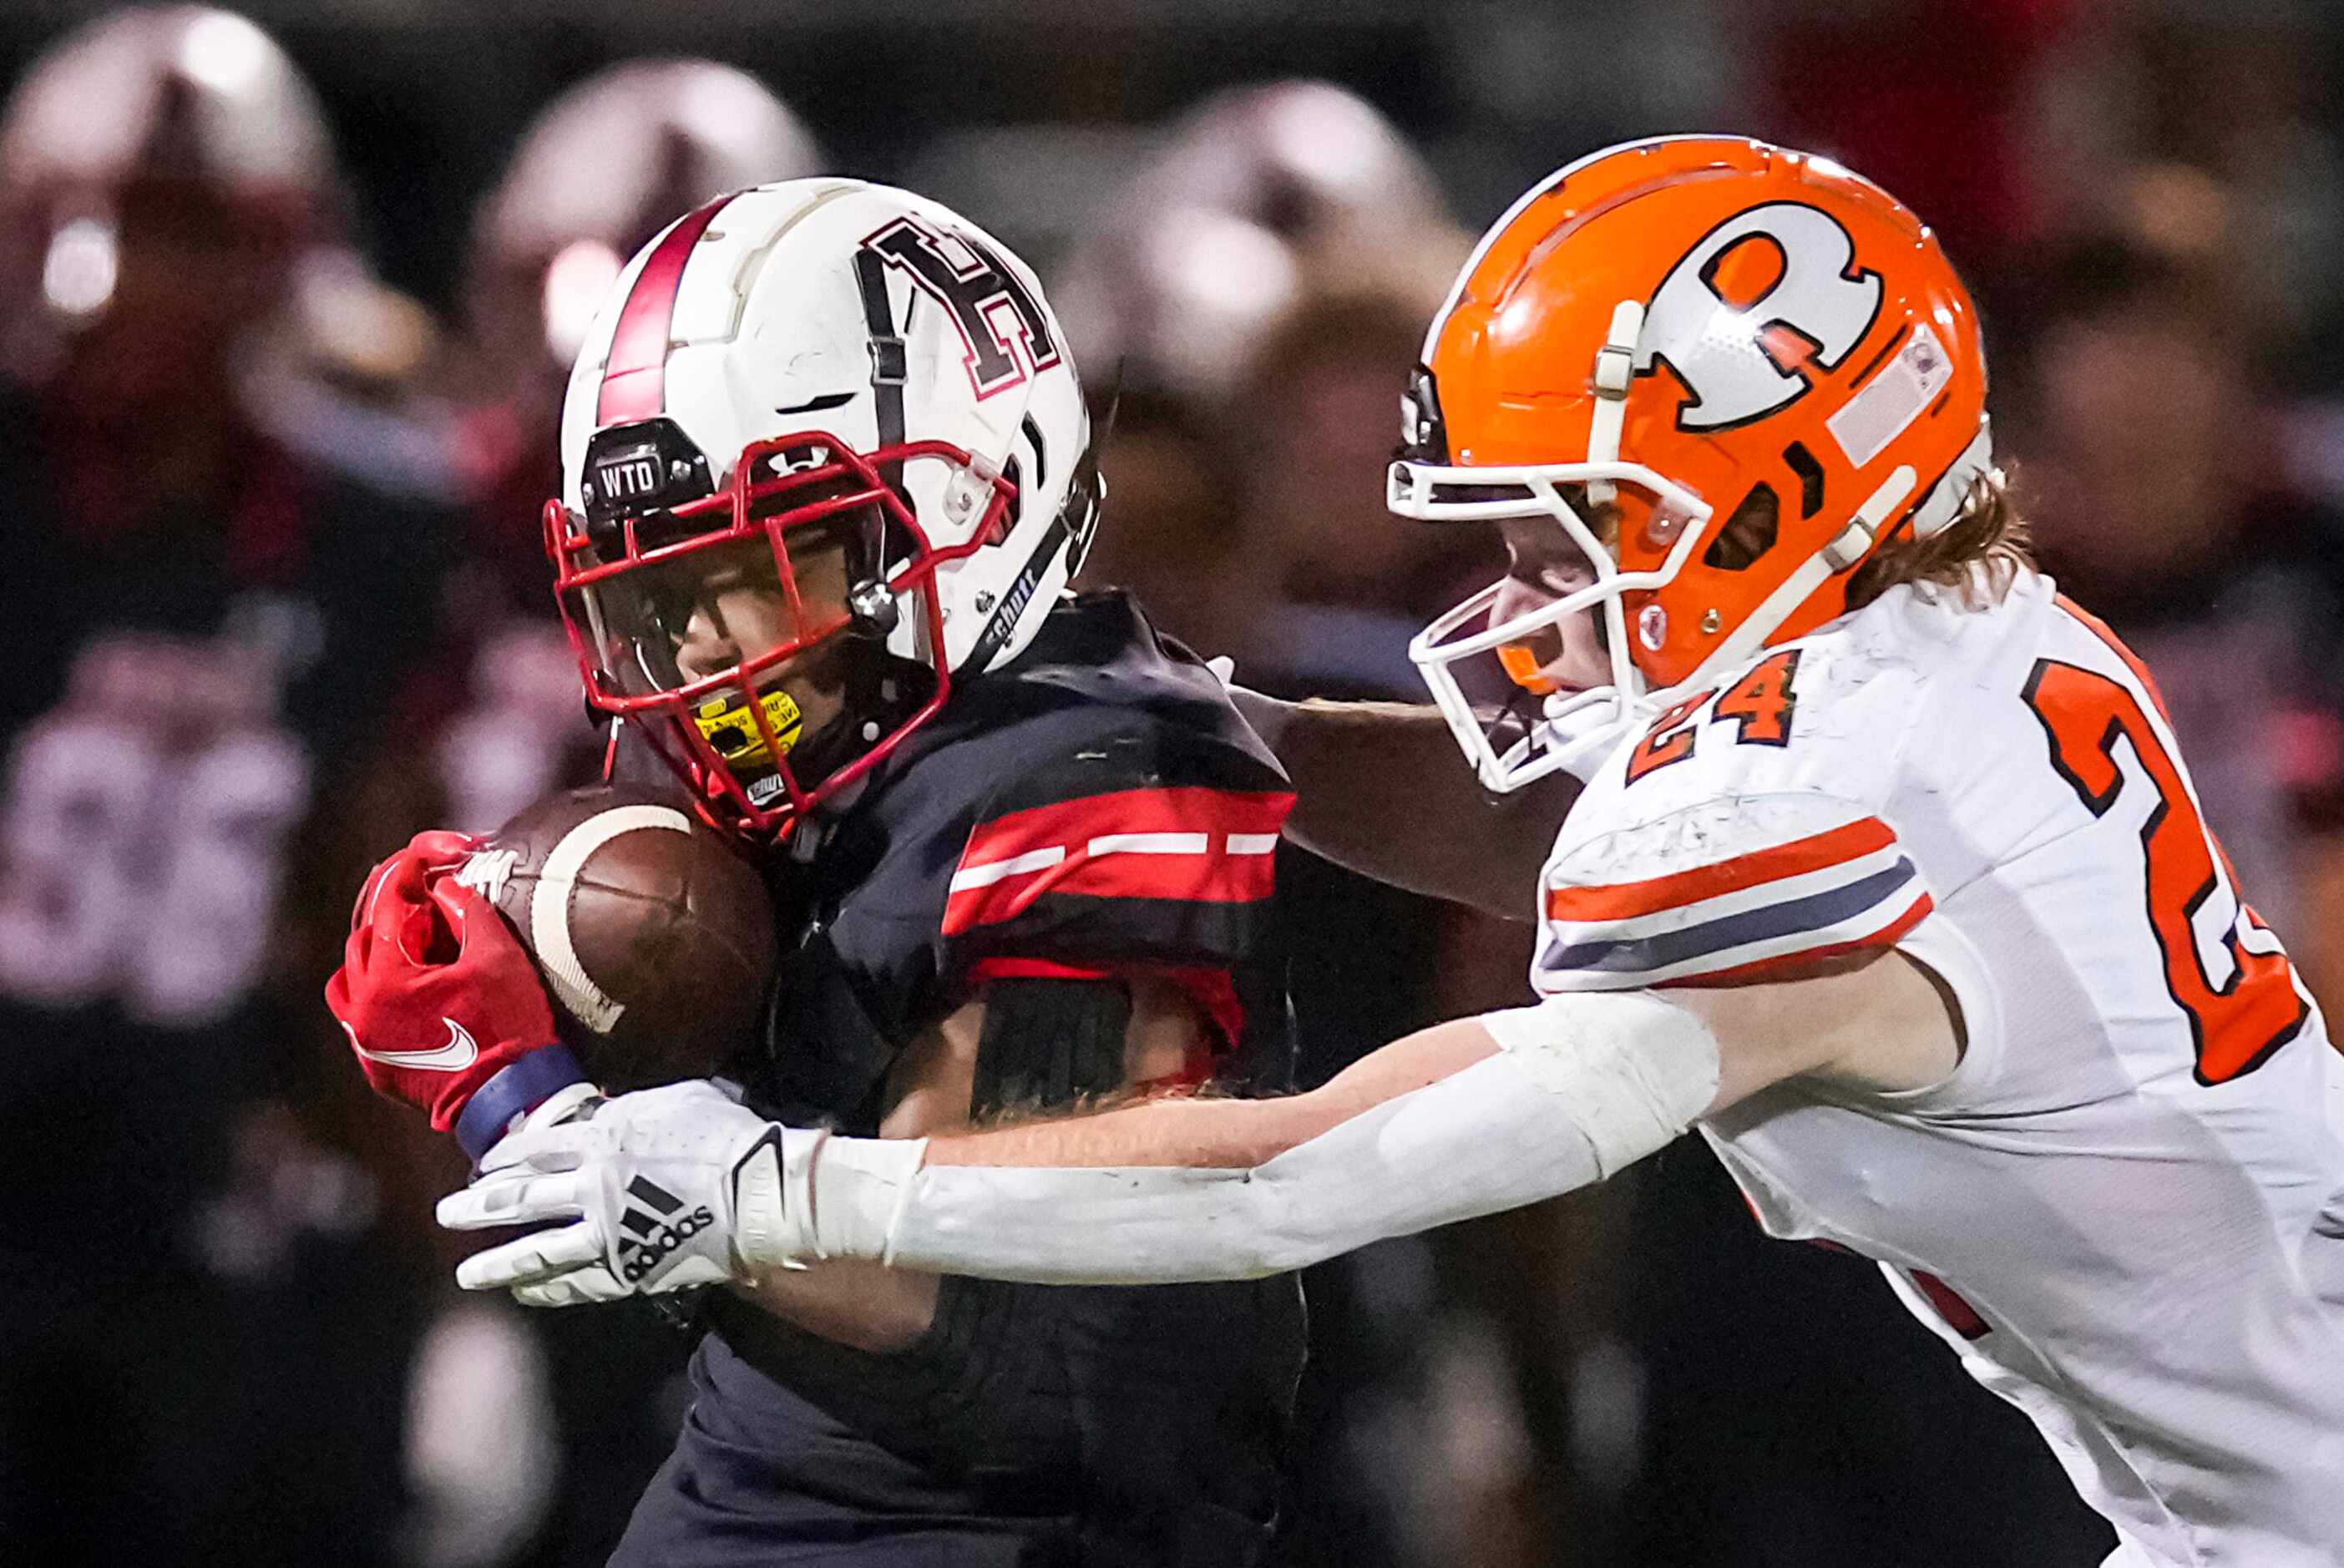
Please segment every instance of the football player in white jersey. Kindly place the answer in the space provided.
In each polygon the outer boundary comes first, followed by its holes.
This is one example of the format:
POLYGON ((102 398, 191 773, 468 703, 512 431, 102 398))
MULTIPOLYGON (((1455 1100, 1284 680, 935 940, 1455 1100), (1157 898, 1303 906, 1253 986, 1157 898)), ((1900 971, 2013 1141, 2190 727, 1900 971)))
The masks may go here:
MULTIPOLYGON (((1176 1100, 895 1146, 768 1126, 703 1084, 618 1098, 587 1121, 515 1134, 441 1214, 453 1226, 569 1220, 472 1258, 460 1280, 548 1305, 628 1293, 610 1267, 623 1188, 641 1172, 707 1203, 734 1278, 837 1256, 1029 1280, 1211 1280, 1290 1269, 1375 1239, 1539 1199, 1604 1178, 1698 1125, 1777 1236, 1826 1239, 1879 1260, 1899 1294, 1985 1385, 2026 1411, 2121 1542, 2118 1563, 2301 1568, 2344 1562, 2344 1071, 2276 938, 2240 900, 2144 668, 2030 565, 1986 437, 1985 364, 1972 303, 1926 228, 1878 188, 1826 160, 1733 138, 1669 138, 1607 150, 1530 191, 1482 241, 1430 331, 1390 495, 1406 515, 1503 529, 1512 571, 1427 630, 1413 647, 1439 708, 1262 705, 1300 794, 1296 830, 1363 870, 1488 905, 1531 891, 1500 885, 1544 848, 1540 821, 1570 808, 1537 879, 1539 1005, 1443 1024, 1386 1046, 1318 1091, 1275 1102, 1176 1100), (1500 810, 1427 744, 1453 731, 1500 810)), ((1117 835, 1023 855, 1004 880, 1114 854, 1238 854, 1251 847, 1117 835)))

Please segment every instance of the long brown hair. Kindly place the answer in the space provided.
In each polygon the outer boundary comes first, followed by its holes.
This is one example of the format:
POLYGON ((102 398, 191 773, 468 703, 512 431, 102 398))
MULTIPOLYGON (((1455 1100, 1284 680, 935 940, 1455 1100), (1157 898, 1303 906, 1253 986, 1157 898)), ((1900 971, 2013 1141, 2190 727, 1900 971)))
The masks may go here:
POLYGON ((1848 587, 1847 601, 1850 610, 1862 609, 1895 586, 1908 582, 1931 584, 1954 591, 1973 609, 1997 602, 2019 573, 2036 569, 2028 527, 2010 493, 2007 480, 2000 469, 1989 469, 1974 478, 1953 523, 1931 536, 1893 538, 1858 567, 1848 587))

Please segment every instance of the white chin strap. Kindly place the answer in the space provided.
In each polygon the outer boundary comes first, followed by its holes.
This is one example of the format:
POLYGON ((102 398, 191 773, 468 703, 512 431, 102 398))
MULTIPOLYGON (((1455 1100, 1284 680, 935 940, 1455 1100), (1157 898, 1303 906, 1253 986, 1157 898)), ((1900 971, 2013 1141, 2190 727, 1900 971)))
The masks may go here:
MULTIPOLYGON (((1635 344, 1644 319, 1644 307, 1635 300, 1623 300, 1615 308, 1604 348, 1598 352, 1592 383, 1596 402, 1591 416, 1589 448, 1590 464, 1617 461, 1628 393, 1632 384, 1635 344)), ((1606 505, 1615 499, 1615 484, 1608 480, 1591 480, 1586 488, 1591 503, 1606 505)))

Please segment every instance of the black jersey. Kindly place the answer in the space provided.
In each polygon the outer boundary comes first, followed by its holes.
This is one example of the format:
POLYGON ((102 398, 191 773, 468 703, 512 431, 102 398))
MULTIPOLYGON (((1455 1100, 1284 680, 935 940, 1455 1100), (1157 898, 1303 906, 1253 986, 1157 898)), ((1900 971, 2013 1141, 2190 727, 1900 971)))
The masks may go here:
POLYGON ((1125 595, 1103 592, 1071 600, 1051 615, 1032 647, 1008 669, 971 682, 877 774, 847 809, 802 830, 795 853, 806 864, 785 880, 808 907, 779 985, 763 1084, 788 1108, 807 1108, 860 1134, 875 1130, 879 1084, 897 1051, 998 973, 1157 971, 1191 982, 1249 1081, 1281 1077, 1289 1047, 1282 955, 1273 924, 1274 845, 1292 797, 1281 769, 1230 707, 1218 679, 1183 649, 1162 641, 1125 595))
MULTIPOLYGON (((1183 648, 1163 642, 1124 595, 1097 593, 1066 602, 1016 663, 956 687, 949 703, 842 806, 800 827, 786 883, 800 900, 762 1056, 747 1068, 751 1102, 781 1117, 875 1132, 888 1069, 903 1048, 970 997, 1026 979, 1167 976, 1195 996, 1221 1036, 1220 1079, 1278 1084, 1288 1070, 1288 1021, 1273 906, 1275 843, 1291 796, 1277 763, 1234 713, 1217 678, 1183 648)), ((720 1293, 693 1368, 696 1401, 677 1455, 647 1496, 619 1561, 748 1562, 784 1543, 827 1542, 847 1561, 892 1562, 916 1543, 950 1563, 1246 1563, 1266 1546, 1304 1338, 1298 1281, 1268 1280, 1154 1288, 1046 1288, 947 1278, 927 1334, 901 1354, 865 1354, 809 1334, 720 1293)), ((1080 1089, 1080 1075, 1041 1070, 1017 1081, 1080 1089)))

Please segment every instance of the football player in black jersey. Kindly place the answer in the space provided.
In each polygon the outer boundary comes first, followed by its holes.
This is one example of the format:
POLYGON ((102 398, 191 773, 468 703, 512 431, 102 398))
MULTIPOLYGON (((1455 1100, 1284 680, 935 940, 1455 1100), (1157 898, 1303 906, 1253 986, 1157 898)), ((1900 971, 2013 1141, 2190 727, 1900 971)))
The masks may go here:
MULTIPOLYGON (((711 820, 768 845, 785 946, 763 1039, 745 1042, 734 1073, 767 1115, 904 1138, 1079 1100, 1283 1078, 1288 1022, 1272 913, 1275 842, 1292 796, 1273 758, 1238 718, 1217 678, 1118 595, 1066 595, 1100 498, 1080 391, 1058 328, 1028 269, 980 230, 931 201, 849 180, 796 180, 711 202, 662 232, 623 274, 573 373, 564 422, 565 495, 547 508, 548 544, 594 706, 627 720, 618 771, 663 763, 711 820)), ((754 1271, 732 1255, 729 1224, 575 1289, 612 1296, 709 1280, 685 1431, 633 1516, 618 1563, 742 1564, 803 1552, 837 1563, 1218 1564, 1257 1562, 1266 1547, 1303 1340, 1296 1280, 1063 1292, 868 1269, 754 1271)), ((341 987, 353 1037, 376 1055, 445 1046, 444 1000, 393 943, 341 987)), ((491 1138, 560 1083, 559 1052, 480 1023, 466 1122, 491 1138)), ((486 918, 469 922, 482 993, 535 981, 486 918)), ((740 1181, 779 1176, 744 1155, 740 1181)))

